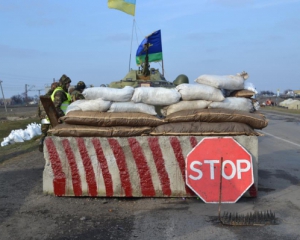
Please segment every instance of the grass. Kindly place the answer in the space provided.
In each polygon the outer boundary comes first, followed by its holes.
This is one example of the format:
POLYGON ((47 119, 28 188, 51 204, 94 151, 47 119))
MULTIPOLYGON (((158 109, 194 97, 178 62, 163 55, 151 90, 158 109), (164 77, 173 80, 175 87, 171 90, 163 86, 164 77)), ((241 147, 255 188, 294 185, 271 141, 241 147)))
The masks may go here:
MULTIPOLYGON (((37 149, 38 147, 38 143, 40 136, 37 136, 29 140, 19 143, 10 144, 6 146, 0 147, 0 163, 8 159, 19 155, 25 153, 33 151, 37 149)), ((25 130, 26 129, 28 124, 36 122, 36 124, 40 122, 38 118, 27 118, 29 119, 24 119, 12 121, 6 121, 8 120, 2 121, 0 123, 0 139, 1 143, 3 141, 5 137, 8 137, 12 130, 21 129, 25 130)))
POLYGON ((299 110, 297 109, 289 109, 281 107, 275 106, 268 106, 264 107, 261 107, 260 110, 265 111, 275 111, 284 113, 295 114, 300 114, 300 108, 299 110))

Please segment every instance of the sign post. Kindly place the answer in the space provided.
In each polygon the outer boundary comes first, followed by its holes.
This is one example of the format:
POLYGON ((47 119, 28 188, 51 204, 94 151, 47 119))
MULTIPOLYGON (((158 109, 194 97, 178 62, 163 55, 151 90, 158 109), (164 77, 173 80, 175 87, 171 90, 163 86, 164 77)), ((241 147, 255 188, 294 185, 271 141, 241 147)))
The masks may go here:
POLYGON ((221 202, 226 203, 234 203, 251 187, 254 182, 253 172, 252 157, 247 150, 231 137, 213 137, 202 139, 192 151, 187 155, 186 162, 186 183, 205 203, 219 203, 220 190, 222 190, 221 202), (223 160, 223 164, 221 164, 221 157, 223 160), (220 182, 222 182, 221 189, 220 188, 220 182))

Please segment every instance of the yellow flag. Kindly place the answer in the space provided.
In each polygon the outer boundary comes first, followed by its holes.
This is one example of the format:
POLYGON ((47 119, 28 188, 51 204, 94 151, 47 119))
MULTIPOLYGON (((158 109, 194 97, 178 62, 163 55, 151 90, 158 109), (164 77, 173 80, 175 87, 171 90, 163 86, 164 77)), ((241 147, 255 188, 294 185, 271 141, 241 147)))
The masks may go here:
POLYGON ((119 10, 124 12, 133 16, 135 15, 135 8, 136 0, 108 0, 108 7, 111 8, 119 10))

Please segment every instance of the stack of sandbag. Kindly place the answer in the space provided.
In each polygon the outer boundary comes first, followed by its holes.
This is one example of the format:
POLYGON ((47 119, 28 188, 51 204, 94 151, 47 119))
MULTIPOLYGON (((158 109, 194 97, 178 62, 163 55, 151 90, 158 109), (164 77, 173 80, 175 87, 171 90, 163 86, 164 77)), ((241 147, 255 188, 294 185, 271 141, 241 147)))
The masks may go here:
POLYGON ((190 110, 184 110, 173 113, 167 116, 164 120, 166 123, 155 128, 149 135, 173 135, 214 136, 234 136, 238 135, 255 136, 260 136, 260 134, 253 129, 261 129, 267 126, 268 122, 264 115, 258 112, 250 113, 246 111, 225 109, 194 109, 190 110))
POLYGON ((70 136, 81 137, 123 137, 153 135, 205 135, 209 136, 222 135, 260 135, 253 129, 261 129, 267 126, 267 121, 262 114, 257 112, 253 113, 253 103, 249 98, 253 96, 249 89, 245 89, 244 81, 247 75, 246 72, 235 76, 221 76, 203 75, 196 79, 196 84, 180 84, 174 89, 143 87, 133 88, 129 86, 119 89, 101 87, 85 89, 83 93, 85 100, 79 100, 73 103, 68 107, 66 115, 62 119, 64 123, 50 130, 53 135, 66 137, 70 136), (162 119, 155 110, 155 106, 159 106, 164 107, 162 111, 164 118, 162 119), (224 93, 231 94, 231 97, 224 96, 224 93), (259 122, 259 124, 253 124, 253 122, 259 122))
POLYGON ((165 123, 164 121, 157 116, 154 105, 169 105, 180 101, 181 96, 176 89, 141 87, 135 89, 128 86, 122 89, 106 88, 101 87, 97 88, 92 88, 84 90, 83 94, 86 100, 78 100, 68 106, 66 116, 61 118, 64 123, 57 126, 49 131, 52 135, 67 137, 67 136, 84 137, 125 137, 149 135, 153 128, 165 123))
POLYGON ((235 75, 220 76, 216 75, 201 75, 195 80, 196 84, 179 84, 176 88, 182 97, 180 102, 166 107, 162 110, 162 113, 165 117, 174 112, 184 110, 191 109, 220 108, 222 109, 239 110, 251 112, 258 110, 259 104, 255 104, 255 100, 250 98, 255 95, 256 91, 252 84, 245 85, 244 82, 248 77, 247 72, 243 72, 235 75))
POLYGON ((176 87, 182 97, 181 101, 175 104, 166 107, 162 109, 162 113, 165 117, 166 124, 156 127, 155 131, 150 134, 155 135, 209 135, 260 135, 253 129, 261 129, 267 126, 267 121, 263 115, 257 112, 259 105, 252 97, 257 93, 254 87, 251 83, 245 85, 245 81, 248 77, 246 71, 236 75, 221 76, 213 75, 202 75, 195 80, 196 84, 181 84, 176 87), (259 125, 253 125, 251 121, 254 119, 261 122, 259 125))
POLYGON ((160 125, 165 123, 164 120, 152 115, 144 113, 119 113, 87 111, 71 111, 61 118, 64 123, 60 124, 53 128, 49 131, 52 135, 64 137, 120 137, 143 136, 148 135, 152 132, 153 128, 160 125))
POLYGON ((4 138, 0 145, 3 146, 8 146, 6 145, 13 144, 19 142, 23 142, 27 140, 29 140, 37 136, 42 134, 41 129, 41 124, 33 123, 29 124, 28 124, 26 129, 25 130, 21 129, 12 130, 10 134, 6 137, 4 138))
POLYGON ((164 106, 174 104, 180 101, 181 97, 180 93, 175 89, 168 89, 160 87, 157 88, 145 87, 134 88, 130 86, 127 86, 121 89, 118 89, 106 87, 95 87, 86 89, 82 92, 86 100, 79 100, 73 103, 68 107, 67 112, 79 110, 84 111, 117 112, 136 112, 144 113, 152 115, 157 115, 155 110, 155 106, 164 106))

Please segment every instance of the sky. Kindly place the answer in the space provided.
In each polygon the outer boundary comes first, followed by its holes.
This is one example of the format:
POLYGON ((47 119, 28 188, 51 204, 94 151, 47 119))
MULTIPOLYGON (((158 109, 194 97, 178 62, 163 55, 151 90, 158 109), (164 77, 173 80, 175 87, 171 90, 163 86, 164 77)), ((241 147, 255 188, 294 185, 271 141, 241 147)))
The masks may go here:
MULTIPOLYGON (((300 0, 187 0, 183 1, 165 0, 136 0, 136 11, 134 17, 121 11, 108 8, 106 0, 91 0, 87 1, 77 0, 0 0, 0 81, 5 99, 23 93, 27 90, 29 97, 45 93, 45 87, 50 85, 54 80, 58 81, 62 74, 68 75, 74 85, 79 81, 83 81, 88 85, 98 86, 122 79, 130 68, 136 69, 135 54, 138 46, 144 37, 157 30, 161 30, 162 40, 164 73, 167 80, 172 81, 180 74, 187 75, 192 85, 198 76, 205 74, 218 75, 234 75, 245 70, 249 75, 248 82, 253 84, 258 92, 263 91, 283 92, 288 89, 300 90, 300 14, 300 0)), ((161 69, 162 63, 151 63, 151 67, 161 69)))

